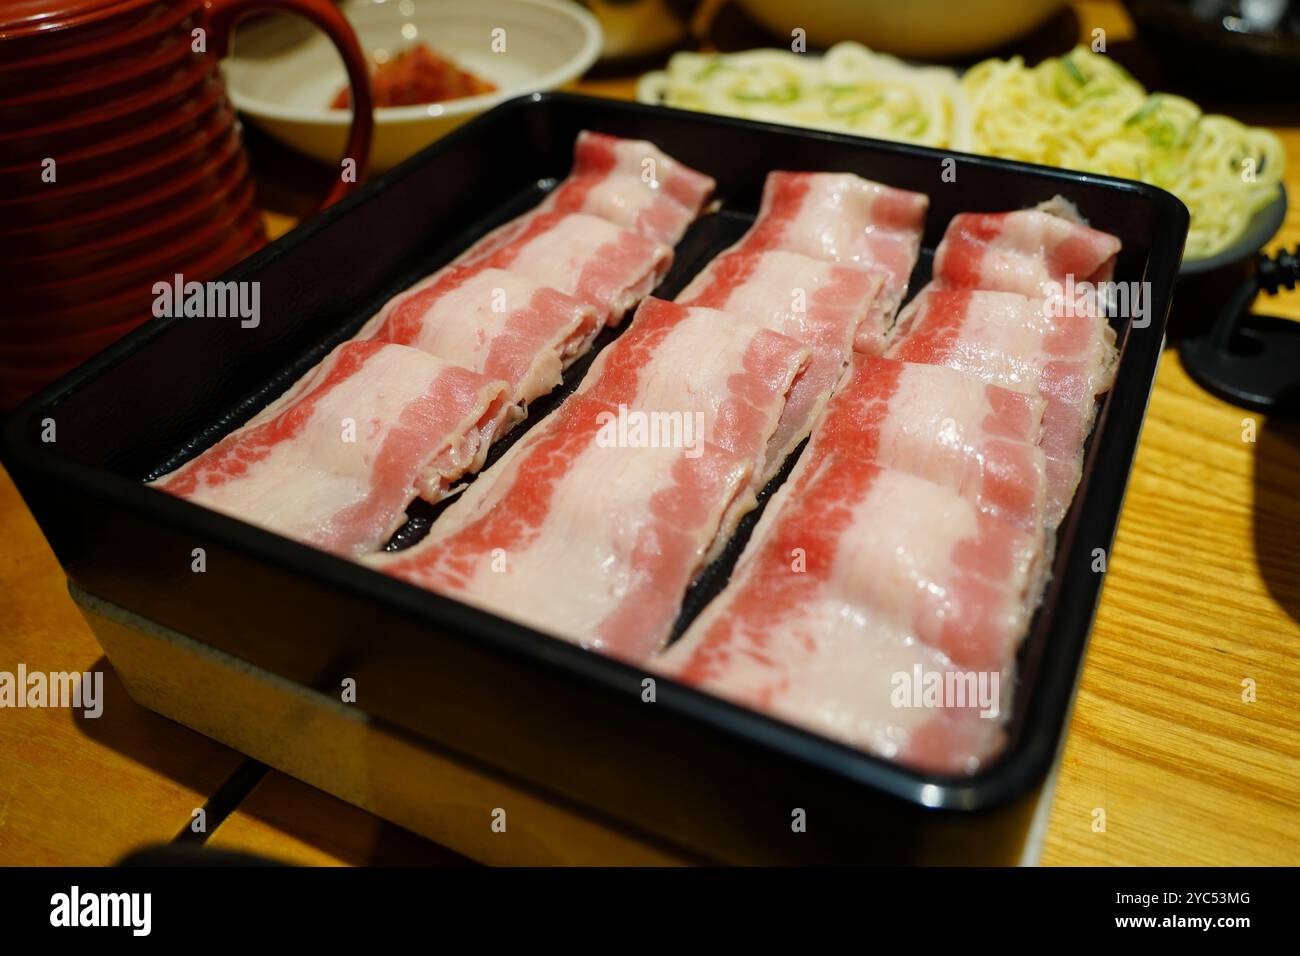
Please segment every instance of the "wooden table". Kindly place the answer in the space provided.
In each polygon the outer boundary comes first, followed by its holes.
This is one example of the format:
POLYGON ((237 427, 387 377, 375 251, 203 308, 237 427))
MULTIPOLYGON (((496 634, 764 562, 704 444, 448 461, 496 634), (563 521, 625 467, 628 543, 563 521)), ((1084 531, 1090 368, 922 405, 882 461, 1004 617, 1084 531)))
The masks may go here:
MULTIPOLYGON (((1300 862, 1300 563, 1300 425, 1254 415, 1212 398, 1188 379, 1174 350, 1167 350, 1151 402, 1070 730, 1042 859, 1048 864, 1295 864, 1300 862), (1253 681, 1255 700, 1243 700, 1244 681, 1253 681), (1105 831, 1096 829, 1097 810, 1105 811, 1105 831)), ((228 810, 207 843, 313 864, 456 862, 445 850, 273 771, 267 773, 242 797, 249 770, 241 755, 132 704, 67 595, 63 575, 7 476, 0 479, 0 670, 104 670, 105 717, 75 720, 64 710, 0 710, 0 864, 99 864, 111 862, 138 845, 168 840, 189 826, 193 811, 211 800, 214 817, 228 810)), ((1074 6, 1082 36, 1101 25, 1118 41, 1131 29, 1117 4, 1083 3, 1074 6)), ((1288 192, 1300 197, 1300 128, 1279 128, 1291 157, 1288 192)), ((1300 293, 1260 303, 1263 310, 1300 320, 1300 293)), ((1300 209, 1293 208, 1272 247, 1300 243, 1300 209)), ((630 79, 585 83, 588 92, 628 97, 630 79)), ((294 220, 273 214, 267 221, 274 234, 289 228, 294 220)))

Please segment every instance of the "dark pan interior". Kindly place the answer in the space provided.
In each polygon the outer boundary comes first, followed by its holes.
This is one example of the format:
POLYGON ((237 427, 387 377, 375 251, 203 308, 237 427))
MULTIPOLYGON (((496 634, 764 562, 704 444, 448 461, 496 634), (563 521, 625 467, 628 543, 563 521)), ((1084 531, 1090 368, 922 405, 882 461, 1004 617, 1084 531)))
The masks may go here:
MULTIPOLYGON (((759 752, 778 754, 806 773, 811 766, 915 804, 972 809, 1005 801, 1040 780, 1059 741, 1101 584, 1089 567, 1094 547, 1109 548, 1161 346, 1164 319, 1186 229, 1186 211, 1170 195, 1138 184, 860 139, 579 97, 548 95, 515 100, 457 131, 222 277, 261 282, 261 323, 243 330, 236 319, 156 319, 23 407, 6 432, 5 455, 68 573, 91 591, 188 634, 212 633, 213 594, 186 594, 187 579, 153 585, 148 554, 112 564, 98 538, 144 526, 162 538, 181 527, 195 537, 216 536, 254 567, 276 568, 277 581, 306 580, 443 630, 481 635, 496 652, 527 656, 591 687, 630 686, 640 674, 618 663, 571 652, 567 646, 352 565, 140 487, 139 482, 166 472, 242 423, 361 326, 387 299, 451 259, 482 234, 534 205, 567 171, 573 141, 581 128, 651 140, 671 155, 718 178, 721 209, 696 222, 677 248, 674 267, 655 295, 670 299, 713 257, 749 228, 766 174, 773 169, 846 171, 929 195, 932 204, 912 291, 927 281, 932 253, 950 218, 958 212, 1017 209, 1060 194, 1074 202, 1090 223, 1124 241, 1115 279, 1153 282, 1152 326, 1137 330, 1116 319, 1122 357, 1115 385, 1100 409, 1075 505, 1061 526, 1051 583, 1020 655, 1020 680, 1003 757, 973 778, 943 779, 893 765, 683 689, 673 691, 673 708, 704 746, 703 720, 723 743, 740 735, 759 752), (60 422, 57 446, 43 446, 37 436, 47 416, 60 422)), ((720 589, 758 514, 689 592, 679 628, 720 589)), ((223 633, 227 649, 295 677, 294 650, 223 633)), ((591 362, 588 357, 571 368, 561 389, 532 407, 526 425, 535 424, 571 390, 591 362)), ((426 531, 434 510, 418 504, 390 547, 407 547, 426 531)), ((404 723, 400 702, 378 702, 379 715, 404 723)), ((290 626, 290 611, 267 610, 266 628, 290 626)))

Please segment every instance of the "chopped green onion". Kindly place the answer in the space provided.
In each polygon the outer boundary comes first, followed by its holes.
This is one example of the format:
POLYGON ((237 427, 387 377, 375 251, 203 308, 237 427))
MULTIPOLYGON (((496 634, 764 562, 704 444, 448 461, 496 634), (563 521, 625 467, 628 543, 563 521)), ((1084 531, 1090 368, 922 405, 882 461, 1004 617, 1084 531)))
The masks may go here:
POLYGON ((879 106, 884 100, 884 95, 880 93, 868 93, 859 88, 851 87, 846 92, 833 94, 828 98, 826 108, 828 114, 838 118, 849 118, 858 116, 879 106), (853 98, 856 94, 859 98, 856 103, 853 98))
POLYGON ((1166 149, 1171 149, 1177 141, 1178 135, 1174 126, 1165 120, 1150 126, 1146 131, 1147 138, 1154 145, 1166 149))
POLYGON ((929 126, 929 117, 921 111, 914 111, 897 118, 893 124, 892 129, 909 136, 921 136, 929 126))
POLYGON ((758 103, 781 104, 792 102, 800 98, 800 91, 797 85, 791 83, 777 90, 767 93, 751 93, 741 90, 731 92, 730 96, 737 101, 749 103, 758 103))
POLYGON ((725 63, 719 58, 715 57, 702 69, 696 73, 694 78, 696 82, 701 82, 708 79, 718 72, 725 68, 725 63))
POLYGON ((1160 106, 1158 95, 1151 95, 1143 105, 1129 117, 1125 121, 1124 125, 1127 126, 1141 122, 1153 114, 1160 106))

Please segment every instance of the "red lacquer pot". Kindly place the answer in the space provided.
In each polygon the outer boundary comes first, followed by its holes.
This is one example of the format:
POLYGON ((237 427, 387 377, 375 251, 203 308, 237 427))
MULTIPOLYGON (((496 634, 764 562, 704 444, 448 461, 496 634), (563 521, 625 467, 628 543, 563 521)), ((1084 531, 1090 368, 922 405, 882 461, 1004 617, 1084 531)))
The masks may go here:
POLYGON ((356 104, 345 157, 355 159, 355 176, 340 176, 322 205, 336 201, 362 179, 374 121, 366 60, 348 23, 328 0, 11 0, 0 6, 0 409, 7 409, 152 316, 153 284, 182 275, 186 281, 212 280, 265 242, 240 129, 217 66, 237 22, 247 15, 271 11, 297 13, 324 31, 343 55, 356 104))

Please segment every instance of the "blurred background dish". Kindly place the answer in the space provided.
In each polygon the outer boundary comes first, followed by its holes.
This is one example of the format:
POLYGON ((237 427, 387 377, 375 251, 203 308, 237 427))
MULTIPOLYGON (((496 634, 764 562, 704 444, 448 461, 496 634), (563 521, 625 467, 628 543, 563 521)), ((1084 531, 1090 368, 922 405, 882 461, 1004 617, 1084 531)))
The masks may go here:
POLYGON ((612 63, 629 63, 664 52, 687 42, 691 37, 691 22, 700 6, 699 0, 580 0, 595 15, 603 32, 601 61, 612 63))
POLYGON ((1230 116, 1204 111, 1188 97, 1146 89, 1116 57, 1080 45, 1062 56, 1028 66, 1021 57, 985 60, 966 71, 961 81, 973 113, 972 152, 1147 182, 1175 194, 1191 211, 1191 226, 1184 255, 1187 260, 1205 260, 1229 249, 1246 232, 1255 216, 1277 200, 1287 155, 1279 137, 1268 129, 1249 126, 1230 116))
POLYGON ((879 51, 907 57, 945 59, 989 51, 1027 34, 1066 6, 1065 0, 1017 0, 1007 3, 984 3, 967 0, 761 0, 738 0, 741 7, 775 36, 790 37, 793 29, 803 29, 809 47, 826 47, 845 40, 857 41, 879 51))
MULTIPOLYGON (((374 70, 419 44, 497 88, 492 92, 434 103, 377 108, 371 162, 376 170, 388 169, 446 133, 502 101, 525 92, 561 88, 574 82, 595 63, 601 52, 602 34, 596 18, 584 8, 565 0, 351 0, 340 5, 374 70)), ((322 161, 334 163, 343 150, 349 114, 330 107, 346 78, 331 44, 290 17, 273 16, 243 25, 236 34, 233 54, 223 65, 232 100, 238 109, 277 140, 322 161)))
POLYGON ((643 102, 822 129, 969 152, 971 144, 971 112, 955 71, 945 67, 912 65, 892 56, 872 51, 856 42, 840 42, 822 54, 797 53, 781 49, 755 49, 729 54, 685 52, 674 53, 665 69, 645 74, 638 83, 637 96, 643 102))
POLYGON ((1296 100, 1295 80, 1300 74, 1300 3, 1287 0, 1128 0, 1127 8, 1147 44, 1183 78, 1195 84, 1249 93, 1252 98, 1260 97, 1296 100), (1212 70, 1204 69, 1209 63, 1215 64, 1212 70))
POLYGON ((1174 94, 1148 91, 1117 59, 1081 44, 1062 56, 1045 58, 1030 67, 1022 56, 985 59, 959 74, 946 67, 913 65, 846 40, 822 54, 763 49, 732 53, 675 53, 665 70, 648 73, 638 83, 638 98, 645 102, 987 155, 1147 182, 1175 194, 1192 212, 1185 257, 1189 263, 1239 261, 1255 253, 1260 243, 1244 248, 1242 240, 1279 223, 1286 210, 1281 184, 1287 158, 1281 139, 1269 129, 1248 126, 1229 116, 1204 113, 1194 101, 1174 94))

